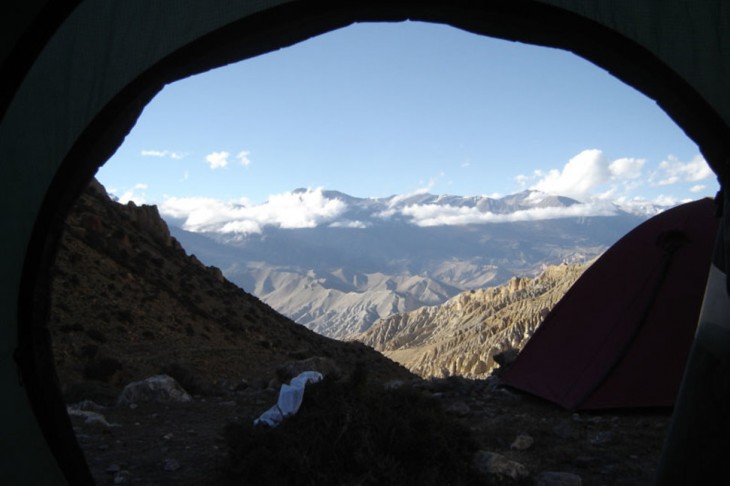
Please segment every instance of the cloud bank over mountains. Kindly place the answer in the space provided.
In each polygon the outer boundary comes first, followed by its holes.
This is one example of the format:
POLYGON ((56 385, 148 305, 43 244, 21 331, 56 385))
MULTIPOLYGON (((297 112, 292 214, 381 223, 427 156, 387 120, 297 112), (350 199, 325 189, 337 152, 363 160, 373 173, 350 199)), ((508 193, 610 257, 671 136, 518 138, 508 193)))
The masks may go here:
POLYGON ((286 229, 313 228, 323 226, 360 229, 395 221, 422 227, 445 226, 460 226, 474 224, 499 223, 616 215, 622 209, 607 201, 597 200, 585 203, 532 190, 497 199, 484 196, 463 197, 457 196, 439 196, 421 192, 408 196, 394 196, 387 198, 357 198, 333 191, 308 188, 271 196, 264 204, 252 205, 245 200, 226 202, 210 198, 183 198, 169 197, 159 206, 162 214, 177 221, 180 226, 187 231, 245 235, 262 233, 265 227, 270 226, 286 229))
MULTIPOLYGON (((244 198, 236 200, 224 200, 208 197, 185 197, 167 196, 159 206, 163 215, 174 220, 188 231, 243 235, 261 233, 266 226, 290 229, 325 226, 356 229, 384 223, 393 218, 421 227, 465 225, 615 215, 619 211, 649 216, 667 208, 691 200, 661 193, 651 199, 635 195, 645 189, 666 190, 671 194, 671 188, 682 183, 690 194, 704 192, 713 174, 705 160, 699 154, 686 163, 671 155, 650 169, 645 158, 624 157, 611 160, 600 149, 587 149, 575 155, 560 169, 536 170, 530 175, 521 174, 514 178, 520 193, 506 197, 490 196, 457 197, 453 196, 435 196, 429 193, 433 186, 429 185, 410 193, 381 198, 358 198, 320 188, 301 189, 272 195, 262 204, 253 204, 244 198), (556 200, 556 195, 572 199, 570 204, 556 200), (515 198, 521 198, 521 204, 514 205, 515 198)), ((234 155, 226 151, 208 153, 205 160, 211 169, 227 168, 233 160, 246 169, 250 163, 249 152, 241 151, 234 155)), ((118 201, 144 203, 146 184, 140 183, 127 190, 120 191, 118 201)), ((181 153, 168 150, 142 152, 144 156, 178 159, 181 153)))
POLYGON ((160 206, 160 210, 163 215, 184 220, 183 228, 189 231, 202 232, 237 233, 241 234, 260 233, 265 226, 275 226, 286 229, 305 228, 312 228, 320 225, 334 222, 348 207, 341 199, 327 197, 322 189, 309 190, 272 195, 264 204, 252 205, 244 199, 226 202, 211 198, 185 198, 169 197, 160 206))
MULTIPOLYGON (((610 204, 598 202, 599 203, 578 203, 568 206, 536 207, 517 210, 511 213, 493 213, 488 211, 482 212, 479 208, 447 205, 443 206, 435 204, 415 205, 407 206, 401 210, 401 214, 410 217, 413 224, 423 227, 436 226, 447 226, 475 224, 546 220, 573 217, 608 216, 614 215, 618 212, 616 207, 610 204)), ((530 195, 543 194, 532 191, 530 195)))

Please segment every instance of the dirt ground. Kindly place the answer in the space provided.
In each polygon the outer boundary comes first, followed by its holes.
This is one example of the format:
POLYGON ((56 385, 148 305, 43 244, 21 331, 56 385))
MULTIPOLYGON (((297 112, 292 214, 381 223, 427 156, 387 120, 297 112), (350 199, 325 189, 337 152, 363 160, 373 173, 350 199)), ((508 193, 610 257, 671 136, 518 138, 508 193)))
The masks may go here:
MULTIPOLYGON (((446 379, 407 384, 439 398, 447 411, 470 427, 484 450, 501 454, 524 465, 530 471, 530 477, 519 484, 533 484, 540 473, 547 471, 569 472, 581 476, 583 485, 651 485, 670 418, 670 411, 639 411, 616 413, 571 413, 549 403, 495 385, 495 380, 472 381, 461 379, 446 379), (518 436, 529 436, 528 447, 521 449, 515 443, 518 436)), ((276 402, 277 389, 248 389, 241 391, 227 391, 220 396, 194 398, 191 402, 111 407, 97 409, 112 426, 86 423, 83 417, 71 416, 78 439, 97 484, 174 485, 212 484, 227 459, 226 448, 222 435, 223 427, 231 421, 251 421, 276 402)), ((493 484, 518 484, 502 478, 493 480, 493 484)))

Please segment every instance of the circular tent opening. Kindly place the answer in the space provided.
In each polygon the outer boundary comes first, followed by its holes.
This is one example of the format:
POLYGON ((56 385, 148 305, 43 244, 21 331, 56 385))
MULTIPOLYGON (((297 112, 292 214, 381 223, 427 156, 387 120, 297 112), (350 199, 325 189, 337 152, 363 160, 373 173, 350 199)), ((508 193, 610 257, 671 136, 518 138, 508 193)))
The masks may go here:
MULTIPOLYGON (((639 15, 628 6, 607 13, 596 5, 584 7, 582 2, 573 2, 564 9, 536 1, 493 2, 482 4, 470 2, 342 2, 312 1, 260 7, 244 3, 215 7, 178 6, 173 13, 163 6, 143 4, 113 9, 99 2, 85 2, 76 7, 36 58, 34 48, 27 54, 37 62, 12 95, 8 95, 0 140, 3 157, 15 164, 3 175, 17 186, 6 197, 25 210, 16 214, 10 229, 18 234, 5 259, 25 258, 18 288, 19 265, 9 264, 8 289, 14 286, 18 301, 17 349, 15 354, 25 389, 8 381, 7 386, 13 389, 13 406, 22 408, 24 401, 18 396, 26 392, 47 444, 67 481, 72 484, 92 484, 90 475, 74 439, 55 379, 49 340, 44 328, 48 309, 41 296, 47 295, 46 282, 64 216, 97 168, 116 150, 145 105, 166 83, 225 64, 255 56, 358 21, 391 21, 418 20, 448 24, 474 33, 568 50, 597 64, 656 101, 699 146, 709 164, 723 177, 728 152, 729 128, 709 103, 684 79, 657 56, 661 41, 639 35, 645 46, 618 32, 651 31, 658 25, 652 11, 639 15), (30 159, 45 161, 30 172, 19 158, 25 144, 45 136, 48 142, 31 155, 30 159), (45 112, 37 111, 44 89, 63 100, 45 112), (50 74, 67 74, 69 79, 59 80, 50 74), (62 90, 72 84, 77 85, 70 94, 62 90), (65 119, 73 120, 72 126, 61 127, 65 119)), ((38 444, 31 436, 5 458, 13 468, 47 483, 61 480, 47 459, 45 468, 38 468, 34 459, 22 457, 38 444)), ((18 420, 6 413, 13 438, 33 428, 29 414, 18 420)), ((38 21, 31 27, 48 35, 58 24, 38 21)), ((14 306, 9 302, 6 317, 15 315, 14 306)), ((10 353, 15 340, 11 332, 10 353)))

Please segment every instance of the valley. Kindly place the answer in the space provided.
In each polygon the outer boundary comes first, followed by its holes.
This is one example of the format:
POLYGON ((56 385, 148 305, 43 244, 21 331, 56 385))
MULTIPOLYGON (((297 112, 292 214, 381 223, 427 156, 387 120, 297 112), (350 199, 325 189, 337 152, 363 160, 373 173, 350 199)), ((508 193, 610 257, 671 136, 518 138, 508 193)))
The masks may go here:
MULTIPOLYGON (((306 227, 284 227, 280 225, 265 225, 252 232, 233 231, 250 225, 234 219, 203 227, 162 212, 174 236, 188 251, 207 263, 220 268, 227 279, 258 297, 283 314, 320 334, 341 339, 367 331, 378 319, 428 306, 441 304, 462 292, 505 284, 512 278, 536 277, 549 265, 584 263, 596 257, 628 231, 646 219, 648 208, 637 214, 608 203, 599 206, 583 204, 569 198, 550 196, 534 191, 527 191, 503 198, 442 196, 423 194, 378 199, 353 197, 334 191, 322 191, 321 196, 339 208, 336 216, 306 227)), ((303 198, 308 190, 298 190, 303 198)))

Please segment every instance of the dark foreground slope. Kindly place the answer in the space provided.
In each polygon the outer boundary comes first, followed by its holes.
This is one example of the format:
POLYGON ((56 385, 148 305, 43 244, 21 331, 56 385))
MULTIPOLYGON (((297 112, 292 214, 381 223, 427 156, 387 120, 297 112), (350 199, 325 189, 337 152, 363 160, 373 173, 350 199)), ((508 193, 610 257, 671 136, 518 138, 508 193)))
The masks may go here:
POLYGON ((204 266, 196 257, 187 255, 170 233, 153 206, 120 205, 110 200, 101 185, 93 183, 80 199, 69 217, 59 251, 52 286, 52 316, 49 323, 59 378, 70 400, 81 391, 114 394, 126 383, 165 371, 184 376, 188 384, 210 390, 227 383, 268 381, 274 377, 275 368, 285 362, 317 356, 332 358, 346 372, 361 361, 373 377, 386 378, 409 377, 404 369, 365 346, 339 342, 316 334, 284 317, 259 300, 224 279, 219 269, 204 266))

